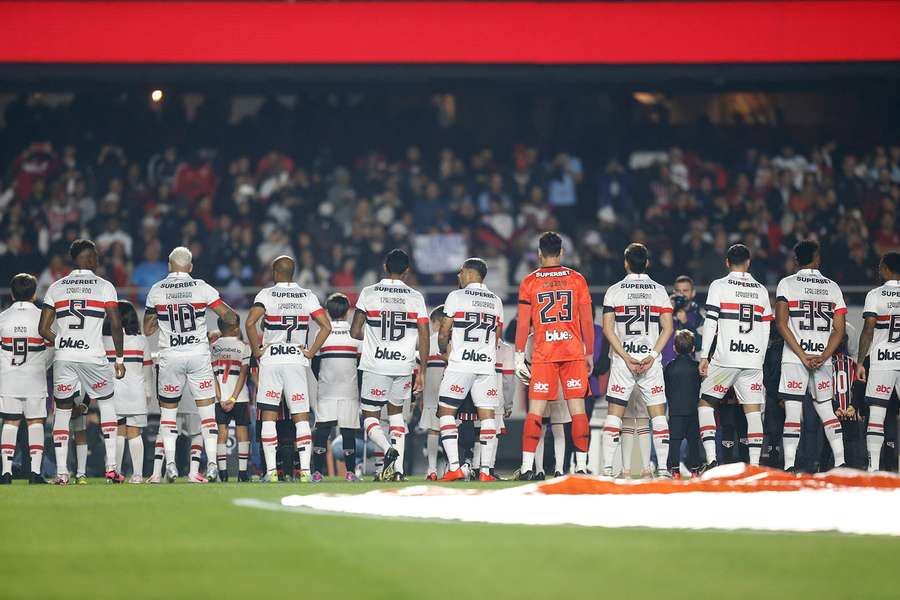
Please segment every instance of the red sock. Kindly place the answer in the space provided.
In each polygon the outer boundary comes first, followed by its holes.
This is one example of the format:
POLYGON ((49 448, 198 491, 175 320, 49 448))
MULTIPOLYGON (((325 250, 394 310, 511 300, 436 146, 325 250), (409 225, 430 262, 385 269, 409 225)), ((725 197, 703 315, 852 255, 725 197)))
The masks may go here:
POLYGON ((541 424, 542 418, 536 414, 528 413, 525 419, 523 433, 523 451, 533 453, 535 452, 541 436, 542 430, 541 424))
POLYGON ((585 413, 572 415, 572 437, 575 448, 580 452, 587 452, 589 447, 590 430, 589 429, 589 421, 585 413))

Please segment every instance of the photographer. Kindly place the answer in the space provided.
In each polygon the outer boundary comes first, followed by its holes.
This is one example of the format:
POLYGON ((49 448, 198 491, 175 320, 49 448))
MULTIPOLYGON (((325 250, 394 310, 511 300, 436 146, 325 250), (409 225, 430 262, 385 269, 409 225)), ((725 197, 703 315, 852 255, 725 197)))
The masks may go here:
POLYGON ((704 320, 701 308, 695 301, 696 294, 693 279, 685 274, 676 278, 673 287, 674 291, 670 298, 673 309, 673 319, 675 332, 663 352, 663 359, 664 365, 674 359, 676 355, 674 344, 677 333, 682 330, 690 331, 693 335, 695 340, 695 352, 699 351, 702 346, 701 331, 704 320))

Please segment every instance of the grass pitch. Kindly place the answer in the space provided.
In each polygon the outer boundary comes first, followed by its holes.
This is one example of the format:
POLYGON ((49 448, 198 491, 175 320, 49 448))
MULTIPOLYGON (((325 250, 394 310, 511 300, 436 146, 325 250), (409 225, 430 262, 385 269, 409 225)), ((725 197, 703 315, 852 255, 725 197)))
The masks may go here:
MULTIPOLYGON (((896 598, 900 584, 895 568, 900 539, 838 535, 520 526, 398 521, 328 515, 283 513, 233 506, 234 498, 255 498, 272 501, 294 493, 359 493, 377 484, 246 484, 109 486, 96 479, 88 486, 27 486, 23 481, 0 489, 0 598, 248 598, 455 598, 652 598, 662 600, 681 598, 896 598)), ((847 519, 866 507, 847 506, 847 519)))

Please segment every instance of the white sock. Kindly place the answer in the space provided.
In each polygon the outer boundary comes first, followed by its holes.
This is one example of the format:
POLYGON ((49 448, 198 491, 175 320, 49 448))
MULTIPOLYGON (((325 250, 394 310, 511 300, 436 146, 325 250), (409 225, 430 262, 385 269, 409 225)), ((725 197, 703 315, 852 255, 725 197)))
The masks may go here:
POLYGON ((389 415, 389 423, 390 443, 399 453, 398 457, 393 466, 395 472, 404 473, 405 444, 406 432, 406 427, 402 412, 394 415, 389 415))
POLYGON ((834 458, 834 466, 843 465, 845 461, 841 422, 834 413, 831 400, 823 402, 814 402, 816 411, 823 425, 827 439, 831 447, 834 458))
POLYGON ((267 472, 269 474, 276 471, 276 460, 277 440, 276 421, 263 421, 261 425, 261 440, 267 472))
POLYGON ((427 434, 426 445, 426 451, 428 467, 428 473, 437 473, 437 463, 439 440, 439 434, 437 431, 429 430, 427 434))
POLYGON ((538 444, 536 447, 534 455, 534 473, 545 473, 544 456, 546 432, 546 427, 542 423, 541 432, 538 444))
MULTIPOLYGON (((603 456, 603 468, 608 470, 612 468, 615 455, 619 449, 621 441, 622 419, 614 415, 607 415, 602 434, 603 456)), ((623 469, 625 465, 623 461, 623 469)))
POLYGON ((118 431, 117 416, 112 398, 108 398, 97 402, 100 414, 101 430, 105 448, 106 471, 115 471, 119 468, 116 460, 118 431))
POLYGON ((62 409, 57 407, 54 417, 53 432, 54 449, 58 475, 69 475, 67 460, 68 460, 69 434, 69 427, 72 409, 62 409))
POLYGON ((555 473, 565 473, 565 429, 563 424, 552 424, 551 428, 554 444, 555 473))
POLYGON ((522 451, 522 461, 520 469, 521 473, 531 470, 535 469, 535 452, 522 451))
POLYGON ((161 438, 164 448, 164 459, 166 464, 170 464, 175 462, 176 458, 177 422, 177 408, 160 408, 160 420, 159 437, 161 438))
POLYGON ((203 448, 202 441, 202 434, 191 436, 190 443, 191 443, 190 450, 190 465, 189 476, 195 476, 199 474, 201 459, 203 448))
POLYGON ((250 452, 250 441, 238 441, 238 456, 239 472, 247 471, 250 452))
POLYGON ((157 439, 154 445, 154 462, 153 466, 152 477, 156 478, 160 478, 162 474, 162 469, 165 455, 163 443, 161 439, 157 439))
POLYGON ((628 418, 628 424, 623 423, 620 435, 620 444, 622 467, 624 473, 630 473, 633 456, 633 444, 636 432, 635 425, 635 419, 628 418))
POLYGON ((869 419, 867 429, 867 448, 869 456, 869 461, 868 472, 874 472, 879 470, 881 449, 884 441, 884 423, 886 415, 886 408, 882 406, 871 405, 869 419))
POLYGON ((588 460, 589 452, 584 452, 574 451, 575 461, 575 472, 587 473, 587 464, 588 460))
POLYGON ((144 441, 142 435, 140 434, 135 437, 128 440, 129 453, 132 464, 132 475, 143 477, 144 453, 144 441))
POLYGON ((747 436, 749 452, 749 460, 751 465, 757 466, 759 465, 764 436, 763 431, 762 417, 760 411, 756 411, 745 414, 747 422, 747 436))
POLYGON ((373 417, 366 417, 363 424, 367 436, 376 446, 382 453, 386 452, 390 446, 381 426, 380 419, 373 417))
POLYGON ((75 447, 76 461, 76 476, 86 476, 86 468, 88 452, 88 443, 76 443, 75 447))
POLYGON ((481 447, 481 458, 480 467, 482 472, 489 473, 494 466, 491 448, 492 444, 496 441, 497 432, 495 419, 485 419, 481 421, 481 426, 479 436, 479 443, 476 445, 481 447))
POLYGON ((449 471, 454 471, 460 467, 458 447, 458 430, 455 417, 452 415, 439 416, 439 421, 441 441, 447 458, 449 471))
POLYGON ((116 447, 116 464, 121 472, 124 471, 124 459, 125 441, 126 443, 125 435, 121 434, 120 435, 117 430, 116 447))
POLYGON ((218 443, 218 428, 215 417, 215 404, 211 404, 206 406, 198 406, 198 411, 201 421, 201 430, 203 438, 203 444, 208 462, 214 462, 218 443))
POLYGON ((716 432, 715 409, 711 407, 698 406, 698 417, 700 428, 700 435, 707 464, 716 460, 716 444, 715 440, 716 432))
POLYGON ((311 428, 308 421, 299 421, 295 423, 295 430, 296 434, 295 443, 298 456, 301 471, 309 471, 311 462, 312 439, 311 428))
POLYGON ((650 446, 647 436, 652 433, 652 440, 657 456, 658 470, 664 471, 666 468, 666 462, 668 454, 669 440, 669 431, 667 417, 664 415, 651 418, 650 427, 651 431, 649 432, 642 428, 639 432, 639 439, 642 445, 642 470, 649 470, 651 459, 650 446))
POLYGON ((216 455, 216 459, 218 468, 221 473, 227 470, 227 444, 221 443, 217 444, 216 455))
POLYGON ((801 429, 802 407, 802 402, 796 401, 785 401, 785 419, 783 430, 784 468, 788 469, 795 466, 796 456, 798 448, 801 429))
POLYGON ((18 430, 18 425, 14 425, 9 423, 4 423, 0 432, 0 456, 2 456, 2 474, 12 473, 12 462, 15 453, 18 430))
POLYGON ((42 470, 42 462, 44 450, 44 423, 35 423, 28 425, 28 436, 29 452, 31 460, 31 472, 40 474, 42 470))

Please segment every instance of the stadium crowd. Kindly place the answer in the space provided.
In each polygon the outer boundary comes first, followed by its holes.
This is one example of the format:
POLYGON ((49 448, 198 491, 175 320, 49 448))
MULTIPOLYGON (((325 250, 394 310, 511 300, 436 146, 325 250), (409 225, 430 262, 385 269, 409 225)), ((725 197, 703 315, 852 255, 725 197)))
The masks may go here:
MULTIPOLYGON (((69 269, 65 251, 79 235, 96 239, 105 257, 102 274, 120 287, 147 288, 165 272, 165 249, 184 244, 194 253, 197 275, 219 286, 236 307, 245 308, 251 296, 238 290, 263 284, 270 259, 285 252, 298 257, 298 282, 319 291, 358 288, 377 280, 378 259, 388 247, 410 248, 411 234, 453 232, 465 235, 470 255, 484 256, 490 267, 490 285, 504 298, 533 266, 537 233, 548 229, 562 231, 569 263, 582 269, 593 286, 609 285, 618 273, 620 249, 630 240, 646 244, 654 254, 653 277, 668 284, 687 273, 702 287, 723 273, 719 258, 731 243, 740 239, 753 251, 755 277, 772 286, 789 270, 784 258, 798 239, 813 238, 823 241, 823 268, 844 286, 871 283, 879 254, 900 247, 897 222, 900 199, 900 145, 871 147, 857 151, 829 143, 801 150, 788 146, 768 152, 748 147, 737 160, 718 159, 703 148, 634 149, 624 158, 588 162, 569 152, 522 144, 463 152, 437 143, 411 145, 397 155, 361 147, 341 163, 325 149, 301 159, 284 150, 262 148, 254 153, 208 144, 123 145, 54 131, 36 139, 28 127, 36 117, 20 109, 6 114, 8 140, 21 144, 0 173, 0 282, 22 269, 41 273, 40 290, 69 269)), ((452 283, 452 275, 416 273, 416 285, 452 283)))

